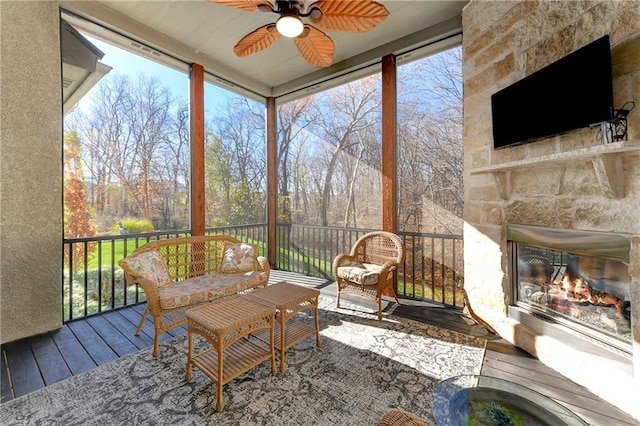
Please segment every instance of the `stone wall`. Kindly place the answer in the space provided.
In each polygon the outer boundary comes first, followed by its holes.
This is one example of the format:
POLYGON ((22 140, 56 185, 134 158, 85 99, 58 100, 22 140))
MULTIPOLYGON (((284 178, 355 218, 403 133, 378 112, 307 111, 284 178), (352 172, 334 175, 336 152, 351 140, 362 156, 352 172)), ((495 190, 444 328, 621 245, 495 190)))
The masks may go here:
POLYGON ((465 267, 465 288, 473 311, 503 337, 538 357, 544 362, 634 416, 640 419, 640 400, 636 393, 630 395, 629 389, 640 389, 640 272, 639 258, 640 218, 640 131, 640 3, 635 1, 494 1, 472 0, 463 11, 464 95, 465 209, 464 249, 465 267), (637 373, 625 373, 616 387, 591 380, 583 371, 591 369, 605 375, 609 366, 600 359, 589 358, 584 350, 539 334, 511 317, 508 312, 511 301, 508 279, 506 226, 511 223, 622 234, 632 239, 630 274, 632 278, 633 367, 637 373), (599 151, 598 129, 585 129, 519 146, 498 150, 493 150, 490 98, 492 94, 606 34, 610 34, 614 77, 614 107, 618 108, 631 99, 637 106, 628 117, 630 149, 614 154, 599 151), (550 160, 511 169, 494 169, 504 163, 525 164, 537 158, 550 160), (560 360, 570 358, 579 368, 570 368, 560 360), (573 153, 588 153, 574 157, 573 153))
POLYGON ((0 344, 45 332, 62 326, 62 296, 61 292, 62 262, 62 149, 61 145, 62 127, 61 76, 59 34, 59 14, 57 2, 30 2, 0 1, 0 56, 1 153, 0 166, 0 344))

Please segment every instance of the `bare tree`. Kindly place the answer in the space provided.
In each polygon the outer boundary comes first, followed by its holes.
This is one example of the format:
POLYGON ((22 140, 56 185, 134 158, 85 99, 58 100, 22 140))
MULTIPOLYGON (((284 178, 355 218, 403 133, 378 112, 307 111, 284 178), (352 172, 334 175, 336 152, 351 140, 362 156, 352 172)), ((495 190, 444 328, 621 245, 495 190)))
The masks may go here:
POLYGON ((278 107, 277 159, 278 175, 278 187, 279 209, 278 216, 280 221, 291 222, 292 210, 299 212, 305 208, 306 198, 303 177, 305 173, 305 163, 304 156, 309 150, 306 142, 307 129, 317 116, 317 109, 313 97, 307 97, 292 101, 278 107), (289 193, 293 186, 293 196, 289 193))
POLYGON ((167 208, 168 195, 162 195, 174 187, 177 180, 175 175, 184 163, 184 144, 188 137, 185 133, 185 109, 177 106, 168 89, 156 79, 140 76, 135 80, 116 74, 103 80, 91 100, 91 105, 88 111, 77 113, 81 116, 73 120, 79 125, 78 131, 84 144, 83 161, 89 171, 94 204, 97 210, 104 212, 114 200, 109 200, 115 186, 120 186, 125 191, 114 213, 125 215, 132 214, 149 220, 160 219, 167 208), (172 117, 172 111, 177 115, 172 117))
MULTIPOLYGON (((333 189, 333 182, 341 155, 357 155, 359 145, 367 142, 364 137, 367 133, 366 130, 372 126, 380 123, 380 108, 381 100, 379 90, 379 76, 376 75, 339 87, 319 96, 321 104, 319 108, 321 112, 318 118, 318 124, 314 125, 318 130, 326 148, 324 180, 322 187, 322 195, 320 209, 320 221, 322 226, 329 226, 329 212, 333 189)), ((342 192, 344 193, 348 187, 348 183, 343 181, 342 192)))
POLYGON ((218 161, 218 169, 227 175, 228 190, 226 191, 227 215, 225 219, 217 218, 231 224, 238 224, 255 223, 264 221, 265 213, 265 178, 266 174, 264 105, 260 105, 247 99, 233 96, 227 99, 227 104, 223 110, 217 114, 212 130, 215 143, 215 152, 219 159, 225 161, 224 165, 218 161))
POLYGON ((461 232, 461 219, 463 198, 462 173, 462 71, 461 49, 457 48, 402 66, 400 72, 399 104, 398 137, 402 167, 398 171, 400 224, 406 231, 461 232))

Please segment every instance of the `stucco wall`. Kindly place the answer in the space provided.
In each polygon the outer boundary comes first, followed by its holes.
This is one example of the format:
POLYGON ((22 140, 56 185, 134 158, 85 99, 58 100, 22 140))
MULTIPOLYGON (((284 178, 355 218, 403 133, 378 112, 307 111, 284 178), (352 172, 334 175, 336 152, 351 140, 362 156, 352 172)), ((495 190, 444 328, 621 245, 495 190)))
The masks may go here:
POLYGON ((59 15, 57 2, 34 2, 0 1, 0 133, 0 342, 4 343, 61 327, 62 194, 61 101, 61 73, 59 46, 59 15))
POLYGON ((640 1, 498 1, 472 0, 463 11, 464 93, 464 119, 465 185, 464 228, 465 287, 473 311, 503 337, 538 357, 545 363, 636 417, 640 418, 639 394, 627 391, 640 385, 640 281, 638 259, 640 195, 640 150, 607 157, 604 161, 611 161, 610 176, 618 190, 615 194, 598 184, 598 167, 590 155, 571 159, 572 153, 600 146, 597 135, 598 129, 584 129, 520 146, 493 150, 490 98, 492 94, 606 34, 610 35, 614 76, 614 107, 619 109, 626 101, 635 100, 636 108, 629 116, 629 140, 640 140, 640 67, 635 53, 629 57, 624 46, 631 42, 635 51, 640 41, 640 1), (509 223, 623 234, 632 240, 630 271, 632 279, 633 368, 636 372, 617 374, 608 355, 599 359, 577 345, 540 334, 509 316, 508 307, 512 303, 508 280, 506 229, 509 223), (566 160, 538 164, 498 173, 481 171, 488 166, 556 156, 566 160))

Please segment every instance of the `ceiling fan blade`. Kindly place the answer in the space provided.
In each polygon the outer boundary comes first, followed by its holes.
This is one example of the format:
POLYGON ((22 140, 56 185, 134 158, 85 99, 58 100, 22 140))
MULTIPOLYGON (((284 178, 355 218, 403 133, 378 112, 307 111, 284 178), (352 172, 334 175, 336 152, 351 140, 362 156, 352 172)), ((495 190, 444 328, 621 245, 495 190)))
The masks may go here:
POLYGON ((235 54, 239 57, 244 57, 258 52, 267 48, 276 40, 281 36, 276 29, 275 24, 268 24, 261 27, 248 34, 239 41, 234 47, 235 54))
MULTIPOLYGON (((327 31, 346 32, 365 32, 370 30, 380 23, 385 20, 389 13, 383 5, 373 0, 353 0, 349 1, 339 0, 319 0, 309 6, 309 10, 316 8, 320 10, 323 14, 313 23, 320 28, 327 31)), ((314 19, 314 14, 311 14, 310 18, 314 19)))
POLYGON ((208 0, 211 2, 228 6, 240 9, 247 11, 255 11, 261 9, 261 5, 262 6, 268 7, 270 11, 272 9, 272 5, 269 1, 265 0, 208 0))
POLYGON ((297 47, 304 59, 310 64, 317 67, 326 67, 332 64, 335 47, 332 39, 321 31, 308 24, 305 24, 305 30, 302 35, 298 36, 294 40, 297 47))

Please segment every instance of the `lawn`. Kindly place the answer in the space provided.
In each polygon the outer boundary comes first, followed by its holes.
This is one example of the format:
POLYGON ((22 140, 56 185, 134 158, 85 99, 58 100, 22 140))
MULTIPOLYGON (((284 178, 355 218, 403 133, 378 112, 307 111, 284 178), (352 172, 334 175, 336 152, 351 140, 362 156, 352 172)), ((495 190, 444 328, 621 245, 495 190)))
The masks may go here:
POLYGON ((125 241, 121 240, 110 240, 108 241, 102 241, 100 247, 96 247, 89 256, 88 264, 87 266, 88 270, 97 269, 100 267, 109 266, 113 264, 116 265, 118 260, 122 259, 134 251, 137 247, 135 240, 127 240, 125 247, 125 241))

